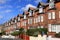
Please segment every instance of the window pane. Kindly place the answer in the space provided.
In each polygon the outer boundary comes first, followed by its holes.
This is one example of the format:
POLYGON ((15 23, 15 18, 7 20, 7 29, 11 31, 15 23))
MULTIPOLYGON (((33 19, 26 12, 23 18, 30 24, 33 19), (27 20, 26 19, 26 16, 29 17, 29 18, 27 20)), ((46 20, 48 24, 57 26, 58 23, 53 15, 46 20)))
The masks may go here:
POLYGON ((43 22, 43 16, 41 16, 41 22, 43 22))
POLYGON ((18 21, 20 21, 20 17, 18 17, 18 21))
POLYGON ((43 26, 40 27, 43 28, 43 26))
POLYGON ((43 8, 41 8, 43 7, 39 8, 39 13, 42 13, 43 12, 43 8))
POLYGON ((36 23, 35 17, 34 19, 34 23, 36 23))
POLYGON ((28 24, 32 24, 32 19, 28 19, 28 24))
POLYGON ((33 14, 32 10, 30 10, 29 15, 30 16, 32 16, 32 12, 33 14))
POLYGON ((26 19, 26 15, 24 15, 24 19, 26 19))
POLYGON ((50 33, 51 31, 51 24, 48 24, 48 29, 50 33))
POLYGON ((50 2, 49 5, 49 9, 52 8, 54 8, 54 2, 50 2))
POLYGON ((59 19, 60 17, 60 10, 59 12, 59 19))
POLYGON ((38 22, 38 18, 36 18, 36 24, 38 22))
POLYGON ((52 12, 52 19, 55 19, 55 12, 52 12))
POLYGON ((38 16, 38 22, 40 22, 40 16, 38 16))
POLYGON ((51 13, 48 13, 48 19, 51 19, 51 13))

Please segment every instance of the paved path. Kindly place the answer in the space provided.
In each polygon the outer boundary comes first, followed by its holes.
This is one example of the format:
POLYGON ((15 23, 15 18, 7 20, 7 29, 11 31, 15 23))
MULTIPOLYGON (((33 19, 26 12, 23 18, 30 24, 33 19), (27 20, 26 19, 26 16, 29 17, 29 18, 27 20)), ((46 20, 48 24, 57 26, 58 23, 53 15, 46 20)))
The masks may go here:
POLYGON ((20 39, 16 39, 4 38, 0 38, 0 40, 22 40, 20 39))

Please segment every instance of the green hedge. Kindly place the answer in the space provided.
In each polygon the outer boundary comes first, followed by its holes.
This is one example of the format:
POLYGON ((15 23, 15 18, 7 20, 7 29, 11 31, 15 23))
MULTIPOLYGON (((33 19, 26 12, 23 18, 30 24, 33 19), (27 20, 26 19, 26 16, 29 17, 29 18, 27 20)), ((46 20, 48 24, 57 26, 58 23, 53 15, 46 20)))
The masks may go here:
POLYGON ((34 29, 28 29, 26 33, 27 35, 32 36, 38 36, 39 32, 42 36, 42 32, 44 32, 44 34, 47 34, 48 31, 47 28, 38 28, 34 29))

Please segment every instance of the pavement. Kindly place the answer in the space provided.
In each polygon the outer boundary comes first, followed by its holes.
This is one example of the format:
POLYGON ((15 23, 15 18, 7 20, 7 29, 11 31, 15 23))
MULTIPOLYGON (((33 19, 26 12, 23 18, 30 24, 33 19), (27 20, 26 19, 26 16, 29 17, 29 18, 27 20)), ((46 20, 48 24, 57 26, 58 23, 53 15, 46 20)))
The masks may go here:
POLYGON ((23 40, 21 39, 17 39, 5 38, 0 38, 0 40, 23 40))

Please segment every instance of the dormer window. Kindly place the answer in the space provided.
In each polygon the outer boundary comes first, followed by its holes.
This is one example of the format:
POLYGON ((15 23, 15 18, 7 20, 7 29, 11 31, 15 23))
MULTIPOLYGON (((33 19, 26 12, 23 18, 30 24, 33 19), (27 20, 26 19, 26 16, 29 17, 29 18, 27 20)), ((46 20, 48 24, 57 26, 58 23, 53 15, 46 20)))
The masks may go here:
POLYGON ((10 26, 10 23, 9 24, 10 26))
POLYGON ((43 13, 43 7, 41 5, 39 8, 39 13, 43 13))
POLYGON ((33 11, 31 9, 29 12, 29 16, 32 16, 33 11))
POLYGON ((17 22, 15 18, 15 24, 17 22))
POLYGON ((20 21, 20 17, 18 17, 18 21, 20 21))
POLYGON ((13 24, 13 21, 11 21, 11 24, 13 24))
POLYGON ((49 9, 55 8, 54 7, 54 1, 51 0, 49 4, 49 9))
POLYGON ((24 14, 24 19, 26 19, 26 14, 24 14))

